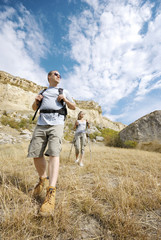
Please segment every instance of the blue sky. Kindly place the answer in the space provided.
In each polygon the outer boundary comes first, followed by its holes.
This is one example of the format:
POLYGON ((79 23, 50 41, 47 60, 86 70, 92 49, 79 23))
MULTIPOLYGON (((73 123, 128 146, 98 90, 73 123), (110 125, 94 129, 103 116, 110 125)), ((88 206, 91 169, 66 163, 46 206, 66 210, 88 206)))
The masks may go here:
POLYGON ((103 115, 114 121, 118 121, 128 125, 144 115, 156 110, 160 110, 161 100, 161 1, 131 0, 22 0, 0 0, 0 70, 6 71, 13 75, 22 77, 43 86, 47 86, 47 73, 51 70, 55 69, 59 71, 62 76, 61 87, 66 88, 76 100, 93 100, 99 103, 103 111, 103 115))

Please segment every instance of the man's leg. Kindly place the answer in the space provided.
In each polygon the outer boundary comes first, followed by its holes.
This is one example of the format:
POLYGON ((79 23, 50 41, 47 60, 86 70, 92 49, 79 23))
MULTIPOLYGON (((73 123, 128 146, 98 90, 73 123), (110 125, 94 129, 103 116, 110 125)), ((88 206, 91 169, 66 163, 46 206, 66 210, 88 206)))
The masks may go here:
POLYGON ((46 216, 51 214, 54 212, 55 206, 55 205, 56 185, 58 177, 59 169, 59 156, 61 149, 61 141, 63 133, 63 125, 56 125, 58 126, 53 126, 49 129, 48 136, 49 134, 48 141, 48 149, 45 154, 48 156, 49 156, 48 171, 49 177, 49 186, 47 190, 46 197, 41 207, 39 212, 42 216, 46 216))
POLYGON ((39 180, 38 184, 34 187, 33 191, 31 192, 32 196, 36 197, 41 195, 45 189, 49 186, 49 181, 47 177, 46 168, 46 161, 44 157, 40 157, 38 158, 34 158, 34 164, 39 176, 39 180))
POLYGON ((47 216, 53 213, 55 207, 55 203, 56 185, 58 177, 59 169, 59 157, 50 156, 49 159, 48 171, 49 175, 49 188, 48 186, 46 197, 43 204, 42 205, 39 212, 42 216, 47 216))
POLYGON ((49 175, 49 185, 53 187, 56 187, 57 179, 58 179, 59 167, 59 157, 50 156, 49 159, 48 171, 49 175))
POLYGON ((37 171, 39 175, 39 177, 46 178, 47 177, 46 170, 46 161, 44 157, 40 157, 38 158, 34 158, 34 164, 37 171))

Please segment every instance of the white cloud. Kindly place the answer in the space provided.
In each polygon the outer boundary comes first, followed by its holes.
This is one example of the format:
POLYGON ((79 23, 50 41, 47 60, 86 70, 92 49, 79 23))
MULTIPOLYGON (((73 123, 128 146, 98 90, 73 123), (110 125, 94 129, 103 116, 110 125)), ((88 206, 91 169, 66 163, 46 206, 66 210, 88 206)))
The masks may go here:
POLYGON ((99 0, 82 0, 82 2, 85 2, 92 7, 92 8, 97 10, 99 4, 99 0))
POLYGON ((19 5, 19 11, 11 7, 7 7, 1 12, 0 19, 0 27, 1 25, 0 34, 0 43, 1 41, 0 48, 1 55, 0 62, 0 69, 8 72, 8 68, 11 74, 19 76, 35 82, 44 85, 47 83, 45 69, 41 68, 39 64, 40 58, 45 57, 47 49, 47 45, 46 40, 43 35, 33 16, 26 9, 23 5, 19 5), (42 79, 42 81, 39 80, 42 79))
MULTIPOLYGON (((161 14, 159 11, 155 20, 152 17, 152 10, 153 6, 149 1, 142 5, 140 1, 120 1, 112 0, 108 2, 99 1, 83 0, 95 9, 95 11, 90 10, 86 10, 79 16, 70 18, 71 21, 69 33, 69 39, 72 45, 71 56, 78 64, 74 69, 71 78, 71 73, 67 76, 68 80, 71 84, 71 91, 74 91, 78 95, 80 99, 88 99, 92 98, 101 105, 106 114, 110 116, 112 110, 121 99, 128 98, 130 94, 136 92, 132 101, 137 101, 142 99, 150 92, 154 89, 159 88, 161 84, 158 78, 154 77, 160 73, 161 51, 161 45, 160 41, 161 37, 161 14), (144 34, 142 32, 145 26, 145 22, 149 26, 144 34), (88 88, 90 95, 87 94, 88 88)), ((121 110, 115 118, 117 120, 121 114, 121 110)))

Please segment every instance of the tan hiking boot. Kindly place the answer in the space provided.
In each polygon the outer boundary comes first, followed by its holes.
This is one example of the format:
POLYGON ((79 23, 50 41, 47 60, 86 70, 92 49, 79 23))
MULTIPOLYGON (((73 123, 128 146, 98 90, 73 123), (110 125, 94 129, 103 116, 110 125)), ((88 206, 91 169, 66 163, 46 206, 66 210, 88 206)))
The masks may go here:
POLYGON ((49 188, 48 186, 46 197, 43 204, 42 205, 39 212, 41 214, 39 215, 46 216, 52 215, 53 211, 54 213, 55 204, 55 200, 56 188, 55 188, 51 186, 49 188))
POLYGON ((45 191, 49 185, 49 181, 48 177, 46 178, 44 178, 40 177, 39 180, 38 184, 36 185, 32 192, 32 196, 36 197, 41 195, 44 189, 45 191))

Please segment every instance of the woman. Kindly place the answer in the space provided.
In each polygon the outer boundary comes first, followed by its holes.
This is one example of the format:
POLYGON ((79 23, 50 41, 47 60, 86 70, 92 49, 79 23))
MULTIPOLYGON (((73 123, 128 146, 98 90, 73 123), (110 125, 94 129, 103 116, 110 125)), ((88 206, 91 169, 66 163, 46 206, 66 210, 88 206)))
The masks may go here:
POLYGON ((89 129, 89 124, 87 120, 84 119, 84 115, 83 111, 80 111, 78 115, 78 118, 75 123, 74 128, 75 130, 76 128, 74 141, 75 151, 76 158, 75 162, 79 164, 81 167, 84 166, 83 161, 84 151, 86 144, 86 132, 87 126, 89 129), (80 153, 80 158, 79 156, 80 153))

